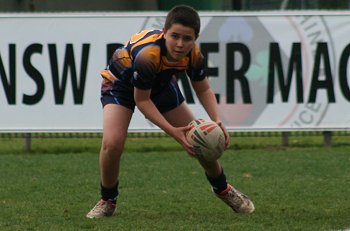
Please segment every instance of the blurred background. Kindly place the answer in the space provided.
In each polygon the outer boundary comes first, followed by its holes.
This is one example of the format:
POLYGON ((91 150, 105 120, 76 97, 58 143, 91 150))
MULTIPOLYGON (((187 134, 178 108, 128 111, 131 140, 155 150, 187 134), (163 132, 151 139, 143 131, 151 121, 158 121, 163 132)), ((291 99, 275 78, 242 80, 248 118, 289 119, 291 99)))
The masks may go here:
MULTIPOLYGON (((291 11, 308 10, 329 10, 348 11, 350 8, 350 0, 258 0, 0 0, 0 13, 19 13, 82 12, 123 12, 162 11, 166 12, 171 9, 174 5, 181 4, 186 4, 191 6, 200 11, 223 11, 230 12, 259 11, 272 11, 287 10, 291 11)), ((32 137, 32 133, 24 133, 8 134, 0 132, 0 140, 3 142, 5 138, 10 138, 11 142, 15 138, 25 138, 25 150, 28 152, 32 150, 32 145, 31 141, 32 137)), ((324 137, 324 143, 328 146, 332 146, 332 132, 326 131, 318 131, 309 135, 313 136, 324 137)), ((69 137, 86 137, 81 134, 50 134, 33 134, 34 138, 42 137, 46 138, 56 137, 60 138, 69 137)), ((287 131, 280 134, 279 132, 276 136, 281 136, 283 146, 288 146, 288 137, 291 135, 298 137, 300 136, 304 143, 311 143, 298 133, 289 134, 287 131)), ((337 136, 344 137, 345 143, 349 142, 350 131, 336 133, 337 136)), ((268 135, 270 140, 271 133, 265 134, 266 133, 256 134, 263 137, 268 135)), ((9 149, 1 148, 0 152, 8 153, 9 149)), ((101 137, 100 133, 95 134, 85 134, 89 137, 91 135, 101 137)), ((21 145, 14 145, 10 142, 9 147, 21 147, 21 145)), ((245 133, 233 133, 236 135, 245 137, 245 133)), ((77 149, 81 150, 80 142, 77 142, 77 149)), ((143 137, 145 134, 134 134, 135 136, 139 135, 143 137)), ((290 143, 297 142, 292 139, 290 143)))
POLYGON ((0 0, 0 12, 48 12, 97 11, 167 11, 175 5, 178 4, 185 4, 190 5, 198 10, 207 11, 248 11, 271 10, 346 10, 350 8, 350 0, 267 0, 263 1, 259 0, 88 0, 90 1, 82 0, 5 0, 0 0))

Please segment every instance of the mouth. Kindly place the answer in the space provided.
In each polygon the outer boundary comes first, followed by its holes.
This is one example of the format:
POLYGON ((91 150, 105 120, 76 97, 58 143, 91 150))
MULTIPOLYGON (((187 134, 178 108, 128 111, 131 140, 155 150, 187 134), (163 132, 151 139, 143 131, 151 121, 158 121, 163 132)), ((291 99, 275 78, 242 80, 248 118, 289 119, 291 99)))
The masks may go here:
POLYGON ((177 61, 181 59, 185 56, 185 52, 181 51, 174 51, 174 50, 169 54, 171 55, 171 59, 173 59, 177 61))
POLYGON ((180 54, 180 56, 185 54, 184 53, 183 51, 174 51, 174 54, 179 56, 180 54))

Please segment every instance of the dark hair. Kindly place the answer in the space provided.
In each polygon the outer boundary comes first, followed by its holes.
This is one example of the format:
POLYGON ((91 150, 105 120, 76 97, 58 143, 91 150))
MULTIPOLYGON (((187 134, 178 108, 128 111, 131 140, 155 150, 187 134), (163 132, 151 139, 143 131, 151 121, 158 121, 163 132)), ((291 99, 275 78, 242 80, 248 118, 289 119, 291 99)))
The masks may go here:
POLYGON ((164 26, 164 27, 167 31, 174 24, 180 24, 187 27, 193 28, 195 33, 196 38, 198 37, 200 30, 200 18, 196 10, 189 6, 185 5, 178 5, 174 7, 168 12, 164 26))

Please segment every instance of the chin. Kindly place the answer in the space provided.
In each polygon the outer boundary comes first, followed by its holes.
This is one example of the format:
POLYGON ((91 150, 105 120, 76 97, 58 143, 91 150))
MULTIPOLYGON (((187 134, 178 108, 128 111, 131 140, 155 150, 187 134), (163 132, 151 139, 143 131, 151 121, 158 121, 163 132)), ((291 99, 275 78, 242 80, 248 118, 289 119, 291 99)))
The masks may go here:
POLYGON ((174 61, 178 61, 185 57, 185 55, 173 55, 172 58, 174 61))

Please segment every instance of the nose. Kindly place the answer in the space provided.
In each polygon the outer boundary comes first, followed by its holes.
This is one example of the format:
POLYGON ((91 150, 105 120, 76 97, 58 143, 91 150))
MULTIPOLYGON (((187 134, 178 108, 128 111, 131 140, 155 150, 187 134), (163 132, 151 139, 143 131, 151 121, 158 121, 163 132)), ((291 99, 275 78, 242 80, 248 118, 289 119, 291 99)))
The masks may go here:
POLYGON ((183 38, 182 40, 181 38, 177 40, 177 44, 175 44, 179 47, 182 47, 184 43, 183 38))

